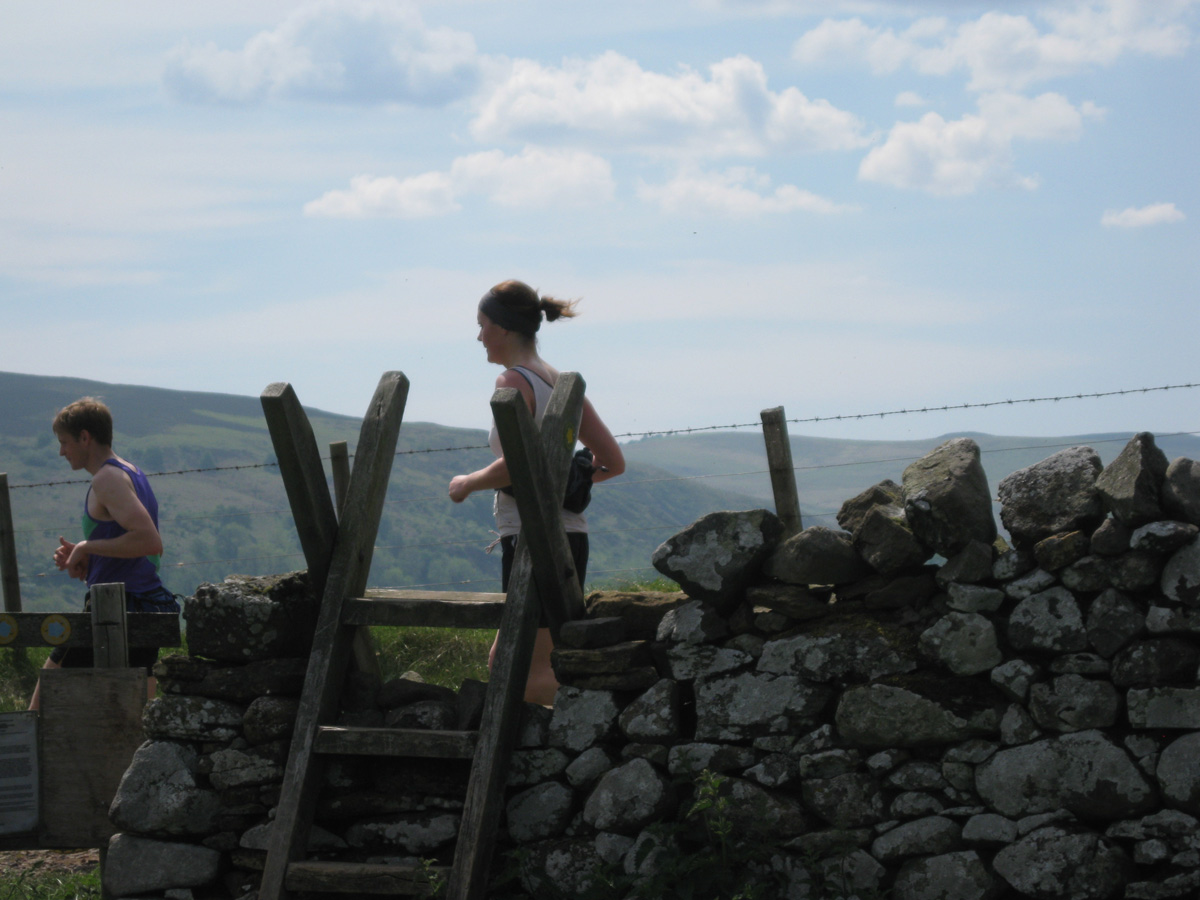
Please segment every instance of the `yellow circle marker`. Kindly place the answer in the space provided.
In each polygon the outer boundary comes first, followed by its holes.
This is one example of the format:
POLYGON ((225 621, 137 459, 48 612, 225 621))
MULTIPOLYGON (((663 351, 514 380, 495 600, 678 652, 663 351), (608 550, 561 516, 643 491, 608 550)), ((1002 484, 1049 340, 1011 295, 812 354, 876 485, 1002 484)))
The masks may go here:
POLYGON ((566 434, 566 444, 569 446, 574 444, 575 440, 574 427, 568 427, 566 434))
POLYGON ((44 641, 49 644, 55 646, 63 644, 71 637, 71 625, 65 617, 59 614, 50 614, 43 619, 41 625, 41 634, 44 641))
POLYGON ((4 613, 0 615, 0 646, 12 643, 17 639, 19 632, 19 627, 15 618, 11 614, 4 613))

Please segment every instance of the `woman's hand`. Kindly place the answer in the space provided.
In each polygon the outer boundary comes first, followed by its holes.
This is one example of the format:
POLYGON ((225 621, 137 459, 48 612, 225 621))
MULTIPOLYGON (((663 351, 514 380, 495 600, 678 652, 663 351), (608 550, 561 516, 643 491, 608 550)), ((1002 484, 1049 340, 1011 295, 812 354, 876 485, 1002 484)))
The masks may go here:
POLYGON ((452 478, 449 484, 448 492, 451 500, 456 503, 462 503, 472 492, 469 475, 459 475, 452 478))

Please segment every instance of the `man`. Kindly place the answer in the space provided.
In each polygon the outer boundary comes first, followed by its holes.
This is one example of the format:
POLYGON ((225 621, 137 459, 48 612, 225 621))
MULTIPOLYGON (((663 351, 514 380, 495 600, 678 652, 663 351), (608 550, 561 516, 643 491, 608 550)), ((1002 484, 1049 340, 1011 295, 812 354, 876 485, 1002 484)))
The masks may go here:
MULTIPOLYGON (((90 601, 90 589, 94 584, 123 583, 125 588, 128 612, 180 612, 174 596, 163 586, 157 571, 163 547, 157 524, 158 504, 142 470, 112 453, 113 429, 111 413, 105 404, 87 396, 61 409, 51 425, 60 445, 59 455, 65 458, 75 472, 84 468, 92 477, 82 515, 84 538, 74 544, 61 536, 53 556, 56 567, 89 586, 85 609, 90 601)), ((92 649, 55 647, 44 668, 93 666, 92 649)), ((149 676, 159 648, 131 648, 130 665, 145 667, 149 676)), ((40 681, 28 707, 34 711, 40 707, 40 681)), ((148 679, 148 695, 153 698, 156 686, 154 677, 148 679)))

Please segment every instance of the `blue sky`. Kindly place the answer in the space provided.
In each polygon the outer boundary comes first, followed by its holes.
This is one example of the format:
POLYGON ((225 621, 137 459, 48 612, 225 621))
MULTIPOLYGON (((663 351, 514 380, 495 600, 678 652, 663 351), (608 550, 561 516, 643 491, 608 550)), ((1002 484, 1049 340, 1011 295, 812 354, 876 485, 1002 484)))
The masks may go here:
MULTIPOLYGON (((305 404, 360 415, 382 371, 400 368, 412 381, 407 419, 485 428, 494 370, 475 341, 475 302, 491 284, 514 276, 558 297, 582 298, 579 318, 543 327, 542 355, 561 368, 580 371, 614 433, 755 422, 762 408, 782 405, 791 419, 1197 382, 1200 56, 1200 0, 1020 2, 737 0, 590 3, 535 0, 435 2, 36 2, 13 0, 0 16, 0 370, 253 395, 272 381, 291 381, 305 404)), ((922 438, 954 430, 1036 435, 1122 430, 1196 431, 1197 388, 1133 396, 792 426, 797 433, 855 438, 922 438)))

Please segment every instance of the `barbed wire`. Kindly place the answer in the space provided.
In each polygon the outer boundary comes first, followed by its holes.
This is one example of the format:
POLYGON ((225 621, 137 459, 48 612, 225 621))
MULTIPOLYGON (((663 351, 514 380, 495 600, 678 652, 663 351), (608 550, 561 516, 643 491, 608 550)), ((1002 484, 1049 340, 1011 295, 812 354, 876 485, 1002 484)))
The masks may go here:
MULTIPOLYGON (((1098 398, 1195 388, 1200 386, 1198 382, 1098 392, 1069 394, 1063 395, 907 408, 868 413, 846 414, 785 419, 786 424, 800 424, 881 418, 891 416, 946 411, 989 408, 999 406, 1098 398)), ((615 438, 656 436, 761 427, 761 422, 755 422, 691 427, 615 434, 615 438)), ((146 473, 148 477, 162 477, 222 471, 246 470, 278 467, 278 460, 260 463, 190 468, 146 473)), ((489 449, 488 445, 468 445, 466 446, 414 449, 396 451, 395 456, 419 454, 489 449)), ((58 486, 89 483, 91 479, 66 479, 50 481, 9 485, 10 490, 58 486)), ((332 457, 320 457, 324 461, 329 461, 332 457)))

